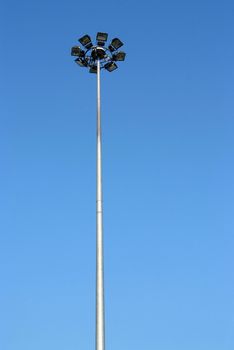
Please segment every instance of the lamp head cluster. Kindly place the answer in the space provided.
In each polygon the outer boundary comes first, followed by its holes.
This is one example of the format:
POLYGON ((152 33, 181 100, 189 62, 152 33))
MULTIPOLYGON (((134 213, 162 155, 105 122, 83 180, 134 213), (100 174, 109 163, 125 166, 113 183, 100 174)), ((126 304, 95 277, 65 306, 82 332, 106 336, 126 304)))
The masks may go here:
POLYGON ((86 34, 78 40, 83 47, 77 46, 72 47, 71 51, 71 55, 77 57, 75 61, 79 66, 89 68, 89 73, 97 73, 97 61, 100 60, 100 68, 103 69, 103 68, 110 72, 111 72, 118 68, 116 61, 125 61, 126 53, 122 51, 118 51, 119 48, 123 46, 123 44, 121 40, 117 38, 112 39, 111 43, 107 46, 106 44, 108 37, 107 33, 98 32, 96 36, 96 42, 94 45, 90 36, 86 34))

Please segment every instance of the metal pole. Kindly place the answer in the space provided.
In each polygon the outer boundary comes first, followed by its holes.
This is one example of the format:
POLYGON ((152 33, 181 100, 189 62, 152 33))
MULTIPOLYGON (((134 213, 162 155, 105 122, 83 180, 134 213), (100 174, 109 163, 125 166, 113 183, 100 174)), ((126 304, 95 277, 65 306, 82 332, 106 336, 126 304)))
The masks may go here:
POLYGON ((101 134, 101 109, 100 86, 100 62, 98 59, 97 64, 97 182, 96 223, 96 263, 96 350, 105 350, 105 337, 104 302, 104 284, 103 261, 103 227, 102 220, 103 222, 102 205, 102 167, 101 134))

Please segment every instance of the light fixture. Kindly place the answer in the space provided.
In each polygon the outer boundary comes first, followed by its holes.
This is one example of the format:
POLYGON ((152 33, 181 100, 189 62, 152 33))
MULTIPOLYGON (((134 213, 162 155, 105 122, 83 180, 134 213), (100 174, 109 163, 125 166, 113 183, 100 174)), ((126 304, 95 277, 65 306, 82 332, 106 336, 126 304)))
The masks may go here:
POLYGON ((118 49, 122 46, 123 46, 123 44, 120 39, 116 38, 114 38, 111 43, 109 47, 109 50, 112 52, 118 49))
POLYGON ((92 67, 91 65, 89 72, 92 73, 97 73, 97 67, 98 66, 94 65, 92 67))
POLYGON ((88 64, 86 60, 79 57, 80 58, 78 58, 74 61, 81 67, 87 67, 88 65, 88 64))
POLYGON ((118 68, 118 66, 113 62, 108 62, 108 63, 104 65, 104 68, 110 72, 111 72, 118 68))
POLYGON ((96 37, 97 43, 99 46, 104 46, 106 41, 107 41, 108 35, 107 33, 98 32, 96 37))
POLYGON ((74 61, 80 66, 89 68, 90 73, 98 73, 98 71, 104 69, 111 72, 118 68, 116 62, 120 61, 124 61, 126 57, 126 53, 117 49, 123 46, 123 42, 118 38, 113 38, 108 47, 107 41, 108 37, 108 33, 97 32, 96 37, 96 44, 93 45, 92 40, 90 35, 86 34, 81 37, 78 41, 83 45, 84 49, 79 46, 72 47, 71 51, 71 55, 78 58, 74 61))
POLYGON ((71 51, 71 55, 74 56, 76 56, 83 57, 85 53, 79 46, 75 46, 73 47, 72 47, 71 51))
POLYGON ((113 60, 116 61, 124 61, 126 56, 126 53, 121 51, 120 52, 114 53, 113 56, 113 60))
POLYGON ((85 35, 79 39, 79 42, 87 49, 89 49, 93 46, 90 36, 86 34, 87 35, 85 35))

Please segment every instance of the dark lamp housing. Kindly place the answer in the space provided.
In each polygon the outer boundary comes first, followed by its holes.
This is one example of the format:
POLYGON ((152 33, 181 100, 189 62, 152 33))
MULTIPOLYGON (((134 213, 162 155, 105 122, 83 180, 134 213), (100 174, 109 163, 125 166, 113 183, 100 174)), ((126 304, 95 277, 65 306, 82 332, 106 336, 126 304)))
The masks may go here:
POLYGON ((109 47, 110 51, 112 51, 112 52, 118 49, 122 46, 123 46, 123 44, 120 39, 116 38, 114 38, 111 43, 109 47))
POLYGON ((114 62, 110 62, 106 64, 105 64, 104 68, 110 72, 111 72, 118 68, 118 67, 114 62))
POLYGON ((93 45, 91 41, 91 39, 89 35, 85 35, 79 39, 79 41, 86 49, 90 49, 93 45))
POLYGON ((72 47, 71 51, 71 55, 73 56, 77 56, 82 57, 84 56, 84 52, 79 46, 76 46, 72 47))
POLYGON ((125 53, 121 51, 119 52, 118 52, 114 54, 113 55, 113 60, 116 61, 124 61, 126 56, 126 53, 125 53))
POLYGON ((90 68, 89 72, 92 73, 97 73, 97 67, 98 66, 94 65, 90 68))
POLYGON ((74 61, 81 67, 87 67, 88 65, 85 59, 79 58, 78 58, 74 61))
POLYGON ((108 35, 109 34, 105 33, 98 32, 96 37, 97 43, 99 46, 104 46, 106 41, 107 41, 108 35))

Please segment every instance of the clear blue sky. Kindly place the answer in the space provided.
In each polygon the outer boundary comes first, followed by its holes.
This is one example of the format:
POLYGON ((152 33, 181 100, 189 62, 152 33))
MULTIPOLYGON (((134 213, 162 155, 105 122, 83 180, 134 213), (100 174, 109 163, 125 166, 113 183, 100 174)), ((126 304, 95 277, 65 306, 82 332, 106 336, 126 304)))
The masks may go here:
POLYGON ((124 41, 128 59, 114 73, 103 72, 102 91, 104 182, 105 277, 106 291, 106 350, 234 350, 234 253, 234 189, 233 180, 234 118, 233 63, 234 1, 200 0, 133 1, 127 0, 94 2, 13 0, 1 5, 1 73, 0 195, 0 350, 94 350, 95 320, 95 141, 96 77, 75 65, 69 51, 81 35, 88 33, 94 37, 97 31, 107 31, 112 38, 118 36, 124 41))

